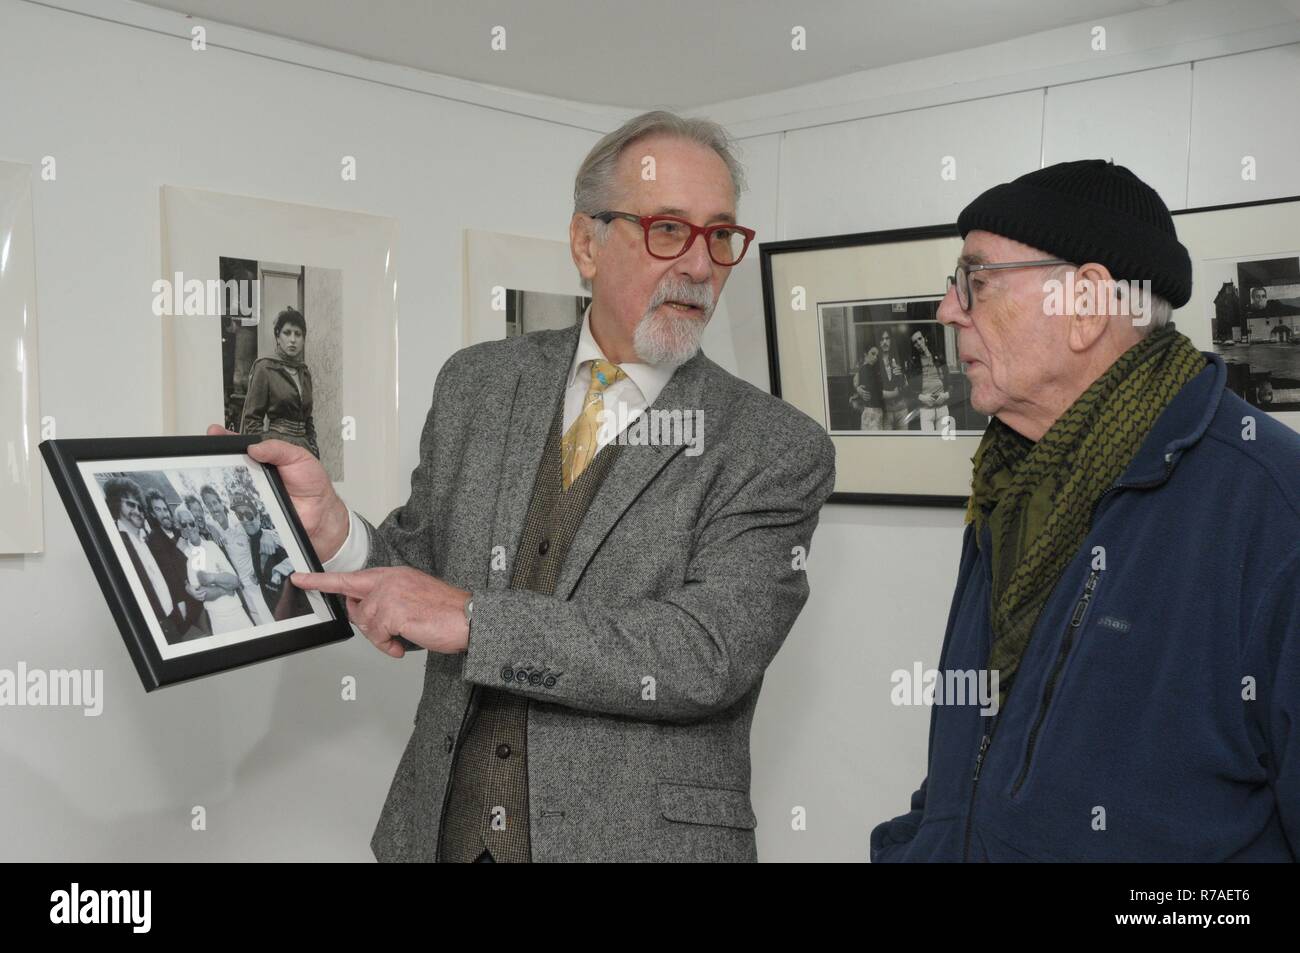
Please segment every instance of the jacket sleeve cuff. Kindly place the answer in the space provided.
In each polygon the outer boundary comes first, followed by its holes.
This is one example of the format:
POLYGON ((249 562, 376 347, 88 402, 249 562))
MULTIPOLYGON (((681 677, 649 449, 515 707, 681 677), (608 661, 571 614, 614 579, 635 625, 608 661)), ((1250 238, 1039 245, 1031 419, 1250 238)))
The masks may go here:
POLYGON ((519 626, 510 624, 508 604, 511 597, 517 594, 509 590, 499 591, 478 590, 473 593, 473 617, 470 627, 463 676, 465 681, 486 686, 505 687, 516 680, 528 686, 531 674, 539 674, 538 680, 531 684, 531 688, 554 687, 554 682, 544 687, 546 673, 539 673, 523 666, 525 662, 540 657, 543 653, 542 640, 521 630, 519 626))

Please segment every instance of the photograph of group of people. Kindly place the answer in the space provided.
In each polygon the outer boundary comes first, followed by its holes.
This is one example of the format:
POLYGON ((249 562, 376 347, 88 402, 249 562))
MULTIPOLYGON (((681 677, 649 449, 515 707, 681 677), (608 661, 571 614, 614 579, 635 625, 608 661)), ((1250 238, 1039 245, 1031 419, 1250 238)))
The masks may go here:
POLYGON ((818 307, 822 330, 827 429, 832 433, 921 433, 938 434, 981 433, 990 419, 970 406, 969 385, 957 356, 955 331, 940 324, 936 317, 941 298, 832 304, 818 307))
POLYGON ((273 518, 247 466, 208 467, 156 470, 122 470, 116 460, 112 470, 94 473, 111 523, 110 536, 120 540, 130 569, 144 596, 140 608, 155 620, 165 642, 170 645, 251 630, 288 619, 314 614, 307 595, 288 581, 295 567, 285 535, 283 513, 273 518))

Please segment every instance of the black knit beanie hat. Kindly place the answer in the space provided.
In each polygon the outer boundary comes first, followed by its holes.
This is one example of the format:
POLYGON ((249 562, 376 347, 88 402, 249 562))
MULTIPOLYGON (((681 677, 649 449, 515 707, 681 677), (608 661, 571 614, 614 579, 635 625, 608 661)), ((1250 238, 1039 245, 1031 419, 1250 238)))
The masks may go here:
POLYGON ((1185 305, 1191 296, 1191 264, 1188 252, 1178 240, 1171 214, 1157 192, 1127 169, 1099 158, 1059 163, 1024 175, 983 192, 961 212, 957 223, 963 239, 971 230, 985 230, 1026 244, 1073 263, 1097 262, 1106 266, 1116 280, 1151 280, 1153 292, 1176 308, 1185 305))

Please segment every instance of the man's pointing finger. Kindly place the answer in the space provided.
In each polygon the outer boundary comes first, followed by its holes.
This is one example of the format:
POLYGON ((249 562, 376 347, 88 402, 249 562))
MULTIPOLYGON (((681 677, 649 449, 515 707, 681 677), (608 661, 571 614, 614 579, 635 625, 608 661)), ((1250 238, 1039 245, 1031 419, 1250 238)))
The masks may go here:
POLYGON ((356 572, 329 572, 315 573, 295 572, 290 577, 294 585, 300 588, 340 594, 356 599, 365 598, 375 587, 375 577, 363 571, 356 572))

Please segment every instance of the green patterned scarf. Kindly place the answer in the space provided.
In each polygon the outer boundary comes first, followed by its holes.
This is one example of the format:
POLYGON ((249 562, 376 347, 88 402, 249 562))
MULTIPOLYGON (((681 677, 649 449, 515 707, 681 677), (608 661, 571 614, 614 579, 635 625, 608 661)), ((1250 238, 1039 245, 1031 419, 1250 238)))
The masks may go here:
POLYGON ((1040 613, 1060 577, 1089 532, 1094 505, 1124 472, 1166 405, 1205 367, 1204 358, 1191 342, 1170 323, 1151 333, 1123 354, 1063 414, 1035 444, 994 418, 976 451, 967 522, 975 521, 979 546, 985 526, 991 529, 992 592, 991 609, 993 644, 989 667, 999 672, 1000 692, 1004 701, 1040 613))

